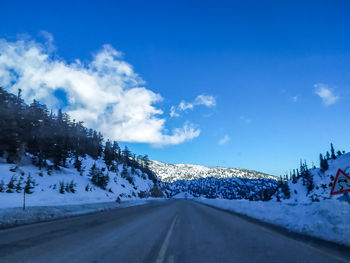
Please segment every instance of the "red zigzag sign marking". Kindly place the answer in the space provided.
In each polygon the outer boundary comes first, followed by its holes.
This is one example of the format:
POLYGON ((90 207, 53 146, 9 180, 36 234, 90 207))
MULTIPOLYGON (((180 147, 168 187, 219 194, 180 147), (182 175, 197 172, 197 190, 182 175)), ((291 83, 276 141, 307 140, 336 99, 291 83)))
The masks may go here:
POLYGON ((344 193, 350 192, 350 176, 346 174, 343 170, 339 169, 334 180, 331 191, 331 195, 339 194, 344 193))

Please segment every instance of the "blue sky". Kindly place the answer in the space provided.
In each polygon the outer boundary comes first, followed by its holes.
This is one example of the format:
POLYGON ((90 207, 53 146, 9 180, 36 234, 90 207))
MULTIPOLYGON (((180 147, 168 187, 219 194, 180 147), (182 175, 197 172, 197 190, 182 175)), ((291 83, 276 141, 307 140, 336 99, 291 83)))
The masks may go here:
MULTIPOLYGON (((238 167, 258 170, 278 175, 297 166, 300 158, 318 164, 318 154, 327 150, 330 142, 342 150, 350 150, 347 132, 350 128, 349 104, 350 100, 350 21, 348 1, 95 1, 5 1, 1 3, 2 15, 0 24, 1 52, 3 56, 0 78, 4 86, 15 83, 18 79, 6 82, 7 72, 29 72, 28 68, 20 67, 12 69, 9 61, 20 61, 24 65, 35 65, 32 56, 24 64, 23 59, 27 46, 36 48, 50 57, 50 62, 41 60, 40 69, 46 70, 64 65, 64 74, 49 72, 38 82, 30 82, 34 86, 25 93, 28 101, 33 94, 53 107, 59 105, 48 95, 64 93, 76 88, 70 95, 71 101, 59 104, 91 125, 103 130, 111 137, 134 141, 128 144, 135 153, 148 153, 152 159, 173 163, 190 163, 214 166, 238 167), (78 86, 57 79, 72 71, 76 72, 68 81, 80 81, 79 74, 93 75, 99 85, 99 95, 92 95, 85 100, 78 86), (125 103, 117 106, 115 113, 132 110, 132 116, 125 113, 112 125, 108 126, 117 116, 106 113, 119 98, 105 105, 101 99, 119 93, 125 103), (102 125, 91 116, 95 104, 106 110, 100 114, 106 122, 102 125), (109 133, 134 116, 139 116, 140 122, 135 119, 126 131, 109 133), (98 59, 107 57, 115 64, 108 64, 108 73, 98 59), (180 102, 184 105, 193 105, 193 109, 181 110, 180 102), (18 48, 18 55, 10 53, 9 46, 18 48), (180 116, 169 116, 172 106, 180 116), (108 83, 109 87, 105 95, 102 83, 108 83), (198 95, 210 100, 198 100, 198 95), (82 112, 79 105, 89 110, 82 112), (38 87, 47 87, 46 93, 38 87), (120 89, 114 93, 115 85, 120 89), (96 66, 98 70, 89 70, 96 66)), ((29 79, 23 77, 22 82, 29 79)))

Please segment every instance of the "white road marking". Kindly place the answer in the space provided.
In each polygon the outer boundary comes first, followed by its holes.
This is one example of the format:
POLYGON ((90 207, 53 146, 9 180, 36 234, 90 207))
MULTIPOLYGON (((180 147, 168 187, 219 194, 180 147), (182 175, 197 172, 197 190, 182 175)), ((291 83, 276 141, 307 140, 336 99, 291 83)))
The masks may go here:
MULTIPOLYGON (((157 258, 155 262, 156 263, 163 263, 165 258, 166 250, 167 250, 169 241, 175 225, 178 215, 176 215, 172 222, 172 223, 168 231, 165 239, 162 245, 157 258)), ((173 258, 172 261, 169 261, 169 258, 168 261, 169 262, 174 262, 173 258)))

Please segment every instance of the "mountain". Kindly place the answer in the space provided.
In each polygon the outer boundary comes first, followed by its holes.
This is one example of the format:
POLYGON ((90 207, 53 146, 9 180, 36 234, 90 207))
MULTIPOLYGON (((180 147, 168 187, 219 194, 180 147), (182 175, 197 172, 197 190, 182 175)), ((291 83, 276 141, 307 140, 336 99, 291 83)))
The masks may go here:
POLYGON ((261 200, 268 200, 274 193, 279 183, 278 178, 274 176, 251 170, 235 168, 213 167, 207 167, 198 165, 184 164, 169 164, 157 161, 150 161, 149 168, 163 181, 162 186, 164 193, 169 197, 187 196, 213 198, 238 199, 261 200))
POLYGON ((260 200, 265 201, 269 200, 274 193, 279 184, 279 180, 265 179, 257 179, 235 178, 219 178, 210 177, 206 178, 202 178, 191 180, 180 180, 170 183, 163 183, 164 193, 169 197, 176 197, 184 193, 191 196, 198 197, 228 199, 247 199, 253 201, 258 201, 260 200))
POLYGON ((164 182, 174 182, 178 180, 193 180, 203 178, 213 177, 218 179, 225 178, 231 178, 254 179, 262 179, 277 180, 277 177, 260 172, 245 169, 235 168, 213 167, 209 167, 197 165, 187 164, 169 164, 157 161, 151 160, 149 166, 150 169, 155 172, 159 179, 160 179, 164 182))

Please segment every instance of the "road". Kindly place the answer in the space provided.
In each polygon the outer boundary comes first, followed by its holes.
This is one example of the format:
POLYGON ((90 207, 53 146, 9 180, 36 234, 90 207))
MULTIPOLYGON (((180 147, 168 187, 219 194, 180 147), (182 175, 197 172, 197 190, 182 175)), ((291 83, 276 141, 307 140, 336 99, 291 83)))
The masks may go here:
POLYGON ((165 263, 188 262, 192 263, 215 262, 270 262, 350 262, 349 254, 341 249, 323 244, 316 244, 287 235, 266 225, 252 222, 234 214, 187 200, 170 200, 172 201, 156 202, 140 206, 126 208, 54 221, 23 226, 0 231, 0 263, 28 262, 43 263, 63 262, 67 263, 80 262, 146 262, 165 263))

